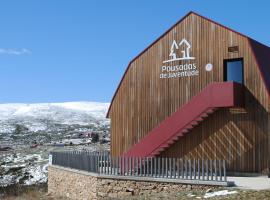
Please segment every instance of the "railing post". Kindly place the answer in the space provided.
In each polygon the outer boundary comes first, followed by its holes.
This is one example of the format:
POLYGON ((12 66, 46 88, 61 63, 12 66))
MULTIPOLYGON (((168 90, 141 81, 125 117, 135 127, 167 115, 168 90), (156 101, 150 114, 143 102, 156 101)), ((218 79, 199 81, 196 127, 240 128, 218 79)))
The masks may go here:
POLYGON ((141 157, 139 158, 140 164, 140 174, 138 175, 142 176, 142 158, 141 157))
POLYGON ((184 161, 185 160, 181 159, 181 171, 182 179, 184 179, 184 161))
POLYGON ((220 181, 222 181, 222 175, 221 164, 221 160, 219 160, 219 169, 220 181))
POLYGON ((150 176, 153 177, 153 157, 151 157, 150 160, 151 165, 150 166, 150 176))
POLYGON ((186 158, 185 160, 185 171, 186 179, 188 179, 188 167, 187 164, 188 166, 187 162, 188 162, 186 158))
POLYGON ((157 158, 156 157, 152 158, 154 159, 154 177, 157 177, 157 158))
POLYGON ((103 155, 101 151, 100 154, 100 174, 103 174, 103 155))
POLYGON ((215 181, 217 181, 217 160, 215 158, 214 163, 215 176, 215 181))
POLYGON ((194 158, 193 163, 193 178, 195 181, 196 177, 196 160, 194 158))
POLYGON ((131 177, 132 173, 132 157, 129 157, 129 173, 128 173, 131 177))
POLYGON ((223 164, 224 176, 224 181, 227 182, 226 169, 226 160, 223 160, 223 164))
POLYGON ((165 160, 166 172, 166 178, 168 178, 168 158, 166 156, 165 160))
POLYGON ((173 174, 175 180, 176 178, 176 158, 173 158, 173 168, 174 176, 173 174))
POLYGON ((172 161, 171 163, 172 159, 170 157, 169 159, 169 170, 170 178, 172 178, 172 161))
POLYGON ((139 166, 139 157, 136 157, 137 169, 137 176, 139 176, 139 169, 140 171, 139 166))
POLYGON ((146 165, 145 161, 146 163, 146 158, 144 156, 143 160, 143 164, 144 172, 144 176, 146 176, 146 165))
POLYGON ((211 180, 213 180, 213 162, 211 158, 210 163, 210 172, 211 180))
POLYGON ((149 159, 150 158, 146 157, 146 176, 149 176, 149 159))
POLYGON ((108 174, 108 155, 107 157, 106 152, 104 152, 104 162, 105 160, 104 165, 105 169, 104 170, 105 174, 108 174))
POLYGON ((189 158, 189 178, 192 179, 192 169, 191 160, 189 158))
POLYGON ((158 163, 158 177, 161 177, 161 158, 159 156, 157 161, 158 161, 157 165, 158 163))
POLYGON ((207 180, 209 180, 209 175, 208 162, 208 158, 206 161, 206 170, 207 176, 207 180))
POLYGON ((199 181, 201 177, 199 176, 201 176, 200 173, 200 159, 198 159, 198 179, 199 181))
POLYGON ((180 176, 180 160, 181 159, 177 158, 177 177, 179 180, 180 176))
POLYGON ((204 159, 202 159, 202 180, 205 180, 205 174, 204 163, 204 159))

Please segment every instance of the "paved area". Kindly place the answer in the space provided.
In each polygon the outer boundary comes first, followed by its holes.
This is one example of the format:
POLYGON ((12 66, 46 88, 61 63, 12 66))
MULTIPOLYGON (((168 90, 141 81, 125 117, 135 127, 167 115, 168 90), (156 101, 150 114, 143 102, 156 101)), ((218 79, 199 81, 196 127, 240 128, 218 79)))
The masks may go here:
POLYGON ((226 178, 228 179, 226 180, 230 181, 234 181, 237 188, 242 189, 248 189, 261 190, 265 190, 270 189, 270 178, 266 177, 268 176, 252 177, 230 177, 232 176, 226 178))

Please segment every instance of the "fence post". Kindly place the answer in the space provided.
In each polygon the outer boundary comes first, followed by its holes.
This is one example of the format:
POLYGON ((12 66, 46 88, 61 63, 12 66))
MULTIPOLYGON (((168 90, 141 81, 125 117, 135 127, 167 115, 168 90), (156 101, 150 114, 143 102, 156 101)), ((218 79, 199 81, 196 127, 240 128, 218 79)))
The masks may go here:
POLYGON ((166 172, 166 178, 168 178, 168 158, 166 156, 165 160, 166 172))
POLYGON ((181 171, 182 179, 184 179, 184 161, 185 160, 181 159, 181 171))
POLYGON ((223 164, 224 176, 224 181, 227 182, 226 169, 226 160, 223 160, 223 164))
POLYGON ((189 161, 189 178, 192 179, 192 166, 190 158, 189 161))
POLYGON ((139 172, 139 176, 142 176, 142 159, 143 158, 139 157, 140 168, 139 172))
POLYGON ((131 157, 128 157, 128 174, 126 175, 131 175, 132 174, 131 170, 132 172, 131 161, 131 157))
POLYGON ((145 161, 146 163, 146 158, 145 157, 141 160, 143 160, 143 167, 144 171, 143 169, 144 173, 143 176, 146 176, 146 166, 145 161))
POLYGON ((173 158, 173 168, 174 176, 174 180, 176 177, 176 158, 173 158))
POLYGON ((188 179, 188 167, 187 164, 188 166, 187 162, 188 162, 186 158, 185 160, 185 171, 186 179, 188 179))
POLYGON ((202 159, 202 180, 206 179, 205 178, 205 174, 204 163, 204 159, 202 159))
POLYGON ((215 158, 214 162, 214 166, 215 174, 215 181, 217 181, 217 163, 215 158))
POLYGON ((196 177, 196 159, 193 159, 193 178, 195 181, 196 177))
POLYGON ((180 176, 180 160, 181 159, 177 158, 177 177, 179 180, 180 176))
POLYGON ((145 164, 146 168, 146 172, 145 176, 149 176, 149 159, 150 158, 146 157, 146 166, 145 164))
POLYGON ((158 177, 161 177, 161 159, 162 158, 158 157, 158 164, 157 162, 158 166, 158 177))
POLYGON ((221 160, 219 160, 219 169, 220 181, 222 181, 222 175, 221 164, 221 160))
POLYGON ((207 180, 209 180, 209 175, 208 162, 208 158, 206 161, 206 170, 207 176, 207 180))
POLYGON ((153 157, 151 157, 150 160, 151 165, 150 166, 150 176, 153 177, 153 157))
POLYGON ((169 170, 170 174, 170 178, 172 178, 172 160, 173 159, 169 158, 169 167, 170 169, 169 170))
POLYGON ((210 172, 211 180, 213 180, 213 162, 211 158, 210 163, 210 172))
POLYGON ((155 157, 153 158, 154 162, 154 177, 157 177, 157 158, 155 157))
POLYGON ((198 180, 200 180, 201 176, 200 178, 201 174, 200 176, 200 169, 201 171, 200 166, 200 159, 198 159, 198 180))

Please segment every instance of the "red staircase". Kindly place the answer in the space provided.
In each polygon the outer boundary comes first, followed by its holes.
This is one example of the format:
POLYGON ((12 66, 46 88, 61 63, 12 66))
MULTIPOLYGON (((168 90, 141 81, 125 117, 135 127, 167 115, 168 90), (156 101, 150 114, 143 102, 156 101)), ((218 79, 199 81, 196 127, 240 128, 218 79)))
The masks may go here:
POLYGON ((212 83, 203 89, 199 94, 195 96, 187 103, 181 107, 174 113, 163 121, 136 144, 129 149, 123 156, 150 157, 155 157, 182 137, 190 132, 191 128, 192 129, 206 118, 216 110, 220 108, 233 107, 243 106, 243 96, 242 85, 238 83, 232 82, 218 82, 216 83, 212 83))

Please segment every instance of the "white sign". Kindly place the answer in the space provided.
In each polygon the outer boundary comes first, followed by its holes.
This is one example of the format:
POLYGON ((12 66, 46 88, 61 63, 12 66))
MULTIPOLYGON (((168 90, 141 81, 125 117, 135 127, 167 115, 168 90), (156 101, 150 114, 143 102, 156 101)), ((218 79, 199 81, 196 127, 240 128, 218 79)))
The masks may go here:
POLYGON ((213 67, 214 66, 210 63, 208 63, 207 65, 206 63, 205 70, 209 72, 212 71, 213 67))
MULTIPOLYGON (((169 66, 165 65, 161 66, 160 70, 161 68, 160 78, 177 78, 182 77, 195 76, 199 75, 199 72, 197 68, 196 63, 192 62, 193 63, 189 62, 190 63, 186 63, 175 65, 171 65, 169 66)), ((182 61, 195 60, 195 57, 190 56, 190 53, 191 45, 184 37, 178 44, 174 39, 171 46, 170 53, 169 55, 170 59, 168 60, 163 61, 163 63, 167 63, 177 61, 182 61), (179 49, 184 45, 185 49, 178 53, 179 49)))
POLYGON ((191 45, 186 39, 182 39, 180 43, 178 45, 177 43, 174 39, 172 43, 169 56, 172 58, 170 59, 162 62, 165 63, 166 63, 179 60, 193 60, 196 58, 194 57, 190 57, 190 51, 191 45), (181 50, 182 57, 177 57, 177 53, 175 52, 183 45, 187 46, 186 47, 186 49, 182 51, 181 50))

